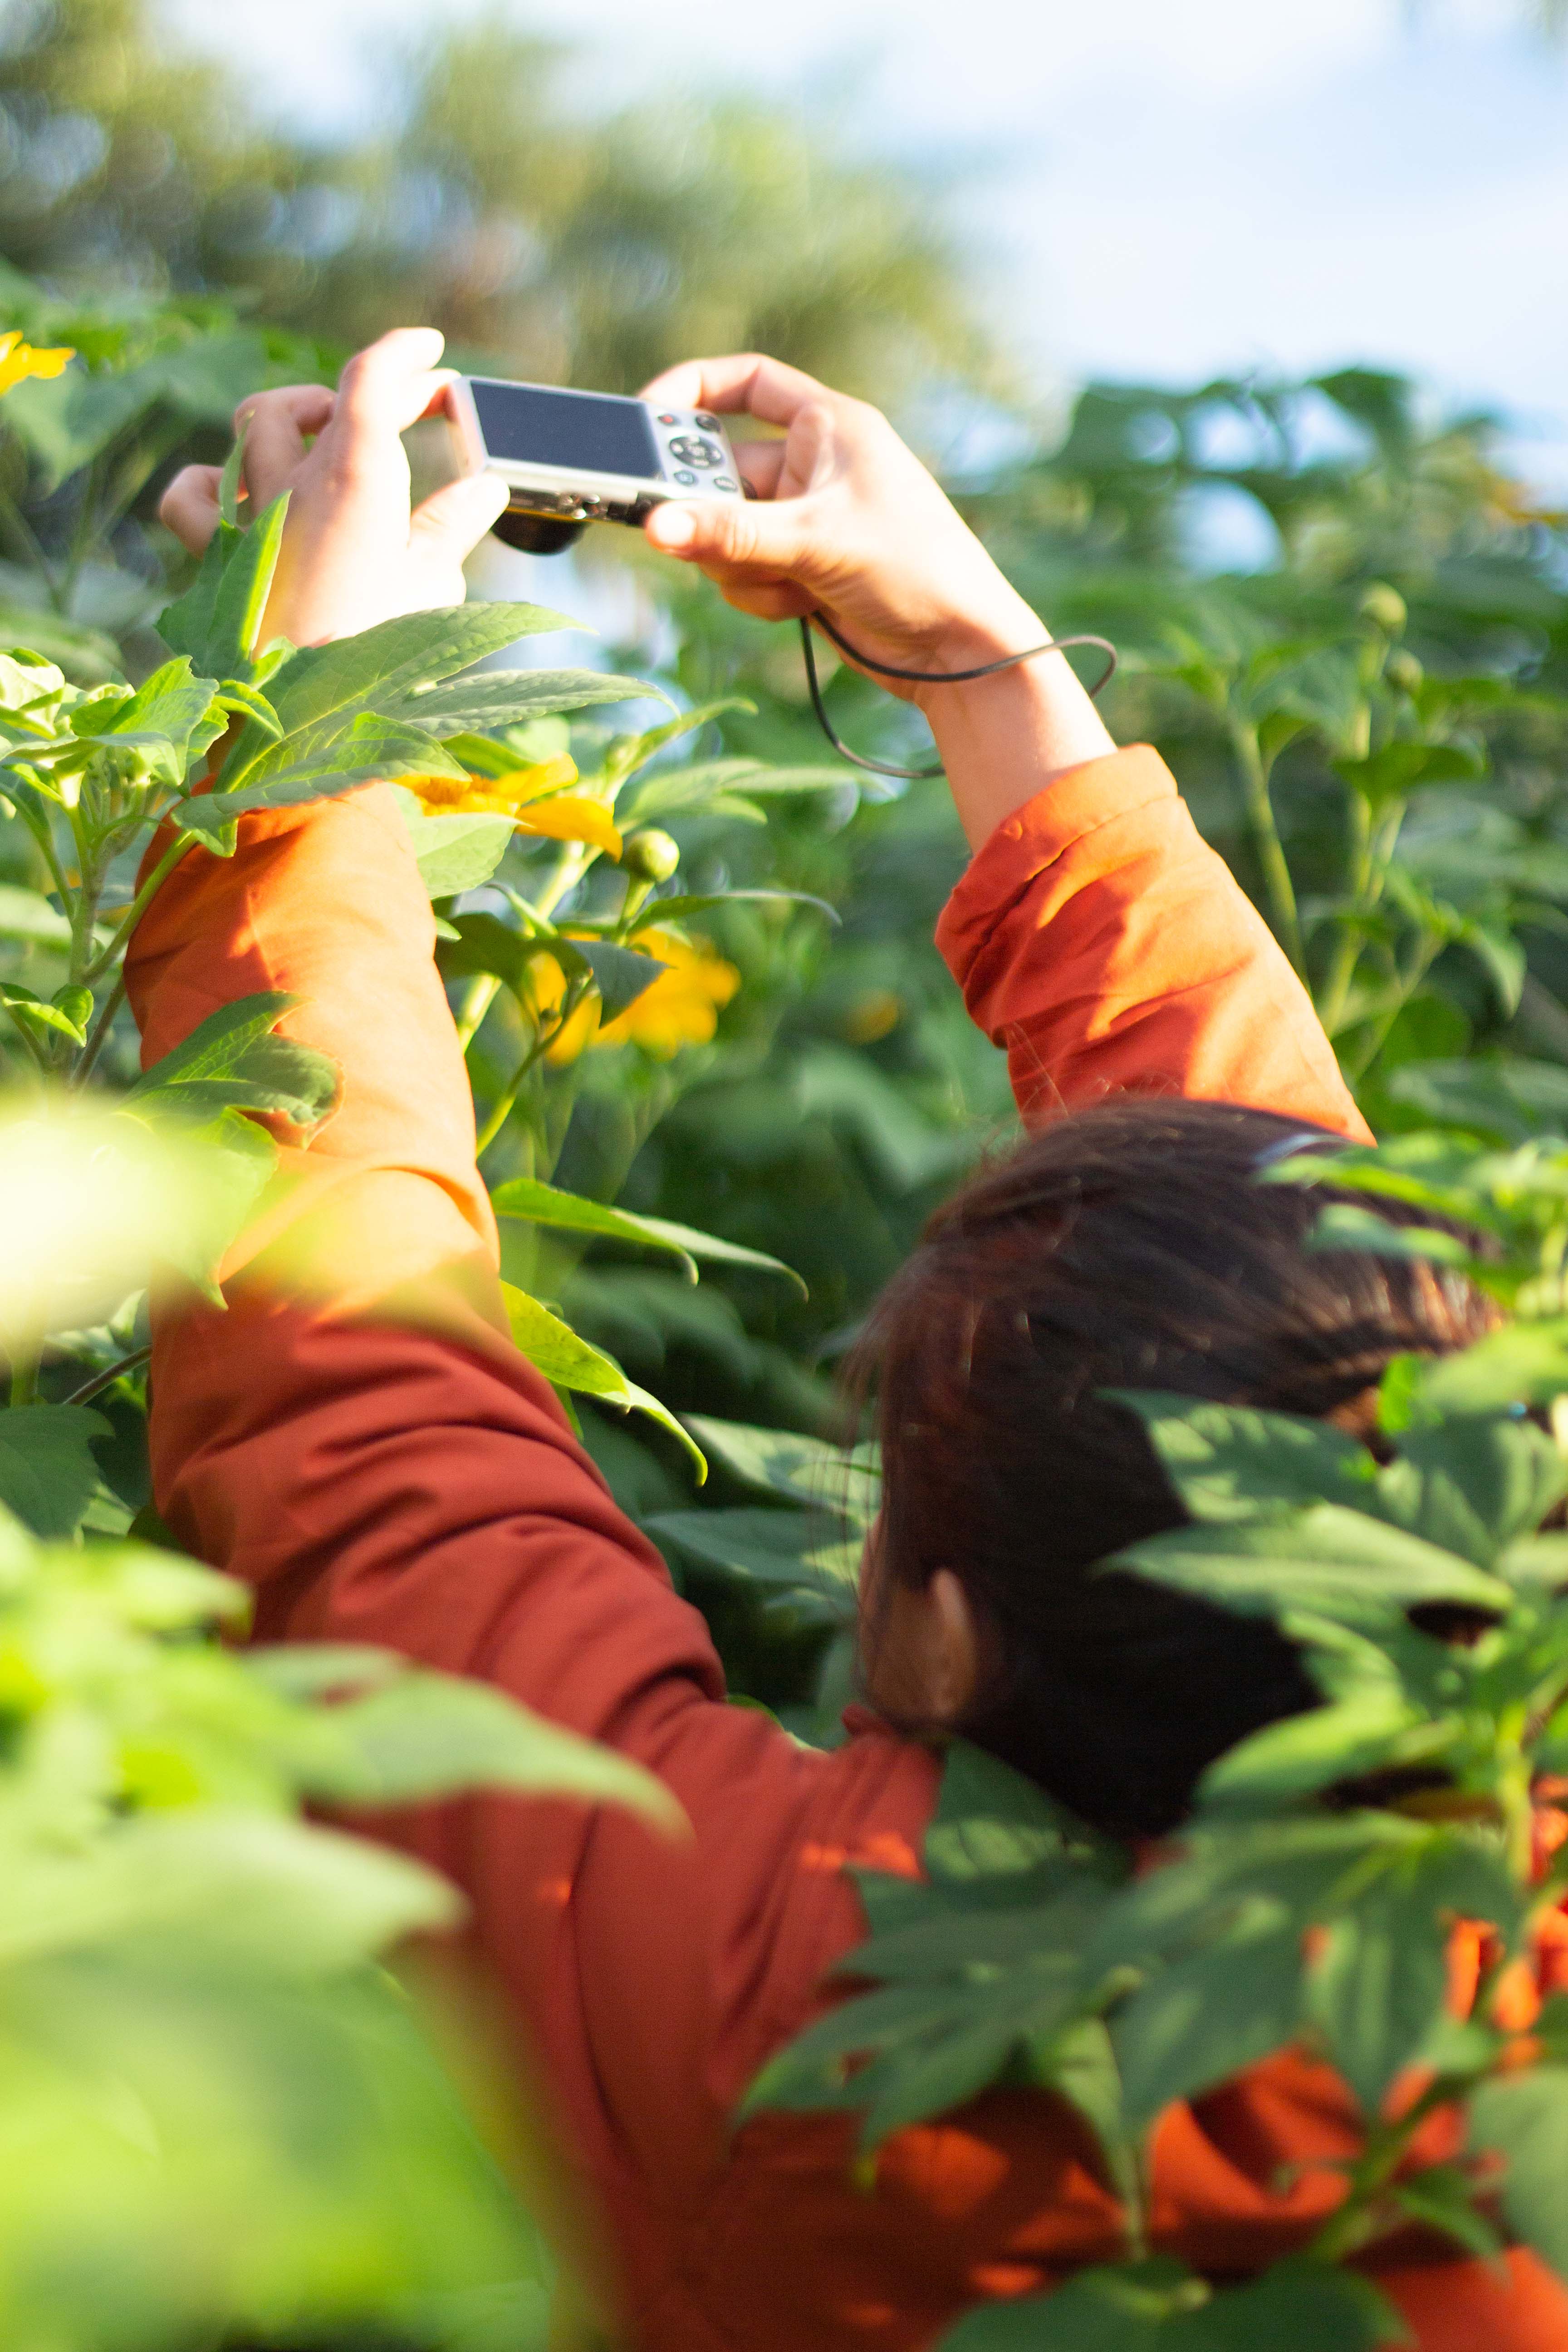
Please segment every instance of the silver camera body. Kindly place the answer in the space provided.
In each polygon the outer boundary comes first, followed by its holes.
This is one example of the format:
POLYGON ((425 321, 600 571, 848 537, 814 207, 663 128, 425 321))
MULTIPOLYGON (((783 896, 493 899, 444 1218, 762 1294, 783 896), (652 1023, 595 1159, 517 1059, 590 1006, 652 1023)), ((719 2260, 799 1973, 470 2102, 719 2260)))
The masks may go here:
POLYGON ((450 388, 445 417, 457 472, 495 471, 508 483, 511 505, 496 526, 498 537, 535 552, 550 552, 571 542, 588 521, 605 520, 638 527, 653 507, 665 501, 710 498, 743 499, 744 488, 722 422, 709 411, 679 411, 628 398, 487 377, 459 377, 450 388))

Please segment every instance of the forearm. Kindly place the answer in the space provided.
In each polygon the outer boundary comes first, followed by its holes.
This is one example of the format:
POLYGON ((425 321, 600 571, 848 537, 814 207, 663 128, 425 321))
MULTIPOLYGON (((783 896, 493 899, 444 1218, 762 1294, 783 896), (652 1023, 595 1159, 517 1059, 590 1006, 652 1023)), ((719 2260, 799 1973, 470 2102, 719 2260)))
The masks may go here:
MULTIPOLYGON (((972 847, 978 850, 1001 823, 1065 772, 1114 751, 1114 741, 1064 655, 1047 653, 971 685, 923 687, 917 698, 934 735, 961 823, 972 847)), ((944 656, 952 668, 974 667, 1045 642, 1050 635, 1026 605, 1009 590, 997 614, 954 633, 944 656)))

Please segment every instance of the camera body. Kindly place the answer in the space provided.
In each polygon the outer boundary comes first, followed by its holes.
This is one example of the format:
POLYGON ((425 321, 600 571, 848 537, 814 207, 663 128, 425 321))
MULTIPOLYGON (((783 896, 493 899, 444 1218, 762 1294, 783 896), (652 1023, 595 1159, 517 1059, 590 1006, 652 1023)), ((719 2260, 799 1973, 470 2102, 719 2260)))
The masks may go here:
POLYGON ((635 399, 477 376, 458 378, 450 389, 445 419, 457 472, 467 474, 487 469, 500 474, 511 489, 510 506, 495 528, 503 541, 544 553, 568 544, 589 520, 609 520, 637 527, 655 505, 668 500, 746 495, 721 420, 709 412, 659 408, 635 399))

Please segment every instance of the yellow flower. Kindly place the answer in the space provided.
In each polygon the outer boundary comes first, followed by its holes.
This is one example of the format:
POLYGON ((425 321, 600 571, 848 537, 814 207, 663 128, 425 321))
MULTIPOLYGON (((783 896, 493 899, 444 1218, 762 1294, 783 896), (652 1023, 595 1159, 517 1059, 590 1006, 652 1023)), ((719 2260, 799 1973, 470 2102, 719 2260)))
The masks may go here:
MULTIPOLYGON (((682 941, 667 933, 648 929, 638 937, 636 947, 668 967, 618 1017, 602 1024, 602 1003, 595 994, 582 1003, 547 1050, 546 1059, 558 1066, 572 1062, 586 1048, 612 1047, 632 1043, 658 1059, 669 1059, 686 1045, 710 1043, 716 1032, 718 1012, 734 996, 742 982, 737 969, 715 954, 707 940, 682 941)), ((555 1011, 566 992, 563 976, 554 958, 540 955, 530 966, 530 996, 537 1014, 555 1011)))
POLYGON ((584 795, 568 795, 563 789, 578 781, 578 772, 570 756, 562 756, 493 778, 471 775, 462 779, 428 775, 405 777, 399 781, 414 794, 427 815, 482 812, 510 816, 519 831, 539 836, 587 844, 619 859, 622 839, 604 804, 584 795))
POLYGON ((0 336, 0 397, 28 377, 51 379, 58 376, 75 353, 73 348, 41 349, 30 346, 23 339, 19 331, 12 331, 0 336))

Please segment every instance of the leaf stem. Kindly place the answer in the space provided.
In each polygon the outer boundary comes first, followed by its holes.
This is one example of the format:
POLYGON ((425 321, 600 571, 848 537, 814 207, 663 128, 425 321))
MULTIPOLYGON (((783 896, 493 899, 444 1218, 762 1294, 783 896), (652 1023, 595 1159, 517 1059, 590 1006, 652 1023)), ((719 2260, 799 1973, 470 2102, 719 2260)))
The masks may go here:
POLYGON ((85 1085, 96 1064, 126 994, 125 978, 122 971, 98 1016, 87 1040, 81 1057, 68 1081, 73 1089, 85 1085))
POLYGON ((1230 731, 1242 775, 1244 797, 1261 868, 1272 926, 1298 974, 1305 978, 1305 956, 1295 890, 1271 803, 1268 768, 1263 758, 1258 729, 1250 724, 1233 720, 1230 731))
POLYGON ((134 897, 112 939, 80 976, 89 983, 102 976, 127 943, 140 920, 173 867, 195 844, 195 836, 188 834, 179 834, 134 897))
POLYGON ((36 1402, 37 1396, 38 1358, 34 1356, 14 1359, 11 1365, 9 1389, 9 1404, 14 1409, 36 1402))
POLYGON ((121 1378, 150 1361, 153 1350, 150 1345, 134 1351, 99 1372, 59 1402, 73 1406, 85 1404, 121 1378))
POLYGON ((465 996, 457 1023, 457 1031, 460 1048, 465 1055, 482 1024, 502 983, 495 974, 480 973, 474 977, 465 996))

